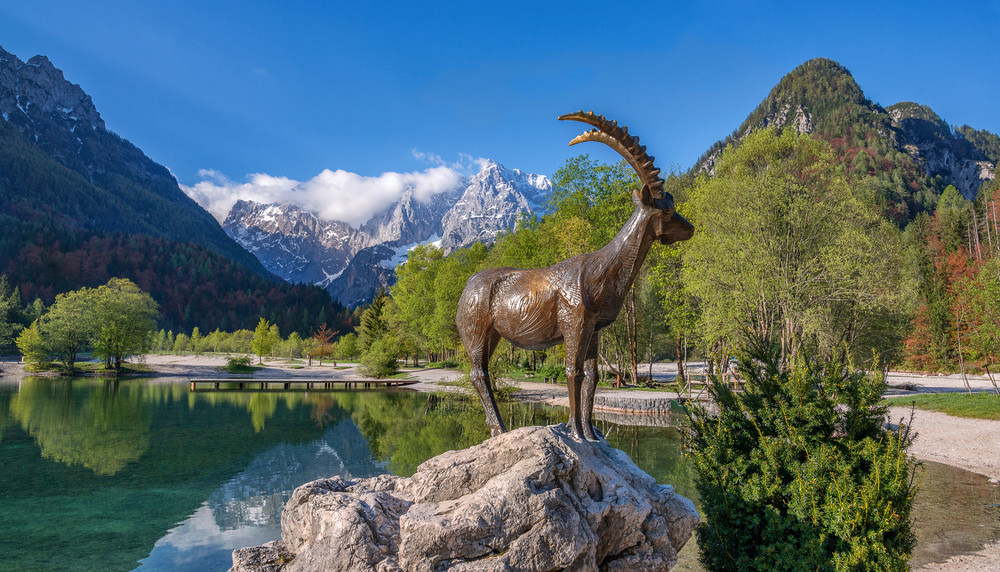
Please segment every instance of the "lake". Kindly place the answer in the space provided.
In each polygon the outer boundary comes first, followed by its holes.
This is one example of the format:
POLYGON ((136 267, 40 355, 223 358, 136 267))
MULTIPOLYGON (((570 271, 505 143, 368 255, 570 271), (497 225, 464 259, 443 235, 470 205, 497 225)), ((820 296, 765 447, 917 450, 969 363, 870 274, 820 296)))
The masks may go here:
MULTIPOLYGON (((295 487, 313 479, 335 475, 365 477, 385 472, 407 476, 423 461, 444 451, 471 446, 488 438, 479 403, 408 391, 246 392, 189 392, 186 380, 101 380, 27 377, 20 385, 0 385, 0 548, 7 570, 224 571, 231 565, 231 550, 280 537, 279 513, 295 487)), ((1000 492, 979 475, 927 462, 915 509, 918 543, 913 565, 939 560, 952 554, 977 550, 985 543, 1000 538, 1000 492)), ((692 470, 682 457, 679 434, 675 428, 618 425, 601 421, 610 444, 628 453, 638 465, 662 483, 673 484, 680 493, 695 499, 692 470)), ((506 404, 503 412, 512 427, 562 422, 566 411, 535 404, 506 404)))

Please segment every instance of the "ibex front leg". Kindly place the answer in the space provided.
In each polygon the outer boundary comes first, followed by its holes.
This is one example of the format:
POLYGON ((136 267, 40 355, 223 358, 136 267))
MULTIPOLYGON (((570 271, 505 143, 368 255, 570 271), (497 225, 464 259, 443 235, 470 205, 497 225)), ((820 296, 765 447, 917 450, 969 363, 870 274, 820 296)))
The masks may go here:
POLYGON ((592 416, 596 387, 598 379, 598 368, 597 363, 599 347, 599 332, 595 331, 591 337, 584 364, 584 379, 581 392, 582 408, 582 418, 581 425, 584 436, 588 441, 599 441, 602 436, 598 430, 593 426, 592 416))
POLYGON ((579 328, 582 324, 582 328, 565 335, 566 359, 566 371, 570 410, 569 425, 575 437, 582 440, 586 438, 587 432, 583 429, 584 417, 582 394, 582 388, 584 381, 584 366, 591 338, 593 334, 593 325, 591 320, 580 320, 573 325, 579 328))

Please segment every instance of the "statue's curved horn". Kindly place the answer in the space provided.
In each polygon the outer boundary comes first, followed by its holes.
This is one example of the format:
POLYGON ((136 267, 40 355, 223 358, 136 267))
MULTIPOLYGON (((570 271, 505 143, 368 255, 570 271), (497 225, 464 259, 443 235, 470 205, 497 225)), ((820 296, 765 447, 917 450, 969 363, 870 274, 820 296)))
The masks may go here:
POLYGON ((629 135, 627 126, 618 127, 617 122, 591 112, 580 111, 559 116, 558 120, 572 120, 584 122, 597 128, 579 135, 568 144, 571 146, 584 141, 595 141, 602 142, 616 150, 633 168, 639 176, 641 181, 649 188, 655 198, 663 198, 663 182, 659 177, 660 170, 654 166, 654 157, 647 155, 645 146, 639 145, 639 138, 629 135))

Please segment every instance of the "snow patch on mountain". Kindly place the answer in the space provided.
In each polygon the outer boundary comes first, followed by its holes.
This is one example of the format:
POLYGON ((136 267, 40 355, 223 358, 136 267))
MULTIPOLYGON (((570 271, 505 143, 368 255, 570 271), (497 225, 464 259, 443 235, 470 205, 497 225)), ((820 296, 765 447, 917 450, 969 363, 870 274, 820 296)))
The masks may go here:
POLYGON ((236 241, 255 254, 267 269, 290 282, 307 282, 327 288, 335 298, 346 305, 366 303, 378 290, 394 283, 394 269, 405 260, 409 251, 419 244, 431 244, 448 252, 478 242, 492 243, 502 233, 513 229, 522 217, 543 214, 553 186, 547 177, 506 168, 495 161, 484 160, 478 173, 461 179, 451 188, 429 193, 416 188, 406 188, 395 202, 357 226, 341 220, 327 220, 318 212, 292 201, 265 204, 250 200, 237 200, 224 218, 223 227, 236 241))

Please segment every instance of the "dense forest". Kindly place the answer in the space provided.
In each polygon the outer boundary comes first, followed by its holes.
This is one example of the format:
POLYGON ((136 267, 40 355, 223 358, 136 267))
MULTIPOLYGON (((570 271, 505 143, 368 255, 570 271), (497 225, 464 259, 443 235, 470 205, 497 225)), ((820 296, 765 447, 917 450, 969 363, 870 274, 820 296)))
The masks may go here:
MULTIPOLYGON (((29 126, 0 121, 0 267, 0 271, 16 289, 23 305, 51 304, 58 294, 85 287, 96 287, 114 278, 129 278, 158 301, 160 326, 179 331, 253 328, 261 316, 288 332, 295 331, 306 337, 323 323, 338 332, 350 327, 350 313, 331 299, 324 289, 307 285, 290 285, 269 274, 253 256, 227 237, 217 222, 180 190, 170 173, 125 140, 102 128, 68 131, 38 115, 29 126)), ((0 351, 12 351, 10 336, 2 337, 0 351)))
MULTIPOLYGON (((954 187, 947 187, 934 211, 920 213, 902 229, 884 216, 870 188, 851 184, 838 165, 832 145, 807 135, 763 130, 722 153, 715 176, 672 175, 666 183, 676 197, 686 198, 679 208, 698 228, 692 241, 653 248, 618 321, 602 335, 602 362, 615 373, 641 379, 640 361, 704 356, 724 363, 738 345, 756 336, 772 339, 790 357, 804 348, 834 360, 928 371, 994 370, 1000 350, 1000 185, 991 182, 974 202, 963 199, 954 187)), ((542 267, 604 245, 632 209, 628 189, 637 184, 627 164, 603 165, 582 156, 572 160, 554 176, 562 190, 553 200, 553 213, 542 219, 527 220, 489 249, 481 244, 446 255, 432 246, 417 247, 397 270, 398 281, 377 312, 383 325, 371 337, 388 336, 403 354, 432 360, 462 356, 453 316, 463 287, 473 272, 495 266, 542 267)), ((544 352, 525 352, 503 344, 496 354, 510 365, 560 364, 561 347, 544 352)), ((362 313, 361 340, 374 309, 362 313)))
MULTIPOLYGON (((991 132, 951 127, 926 107, 900 103, 887 110, 867 100, 846 69, 830 60, 812 60, 786 76, 734 134, 708 151, 689 172, 672 174, 665 183, 697 230, 692 241, 652 249, 617 322, 602 334, 601 362, 613 373, 641 381, 640 361, 705 357, 724 367, 735 348, 753 337, 773 340, 787 359, 804 350, 839 362, 930 371, 993 371, 1000 353, 1000 184, 990 180, 968 201, 942 171, 936 172, 904 148, 906 144, 936 145, 974 160, 995 161, 1000 140, 991 132), (800 122, 787 120, 799 108, 800 122)), ((629 196, 639 183, 627 163, 604 165, 582 156, 569 161, 552 177, 556 190, 546 218, 526 220, 490 247, 478 245, 446 255, 430 246, 417 247, 397 270, 398 281, 379 310, 380 329, 403 354, 434 360, 462 356, 454 320, 457 301, 467 279, 476 271, 495 266, 538 268, 605 245, 634 209, 629 196)), ((561 363, 561 348, 525 353, 502 342, 496 359, 514 367, 561 363)))
POLYGON ((278 325, 285 332, 296 331, 306 337, 322 324, 329 324, 334 330, 342 330, 349 326, 351 313, 331 299, 324 289, 309 285, 292 285, 253 272, 227 258, 191 243, 183 243, 140 235, 81 233, 60 234, 51 231, 42 235, 51 240, 38 240, 26 243, 12 256, 2 256, 7 265, 1 270, 18 287, 25 303, 38 298, 50 305, 56 295, 82 286, 93 287, 116 277, 129 278, 154 297, 161 309, 159 322, 163 328, 189 332, 196 327, 209 331, 218 328, 228 331, 254 327, 261 316, 278 325))

